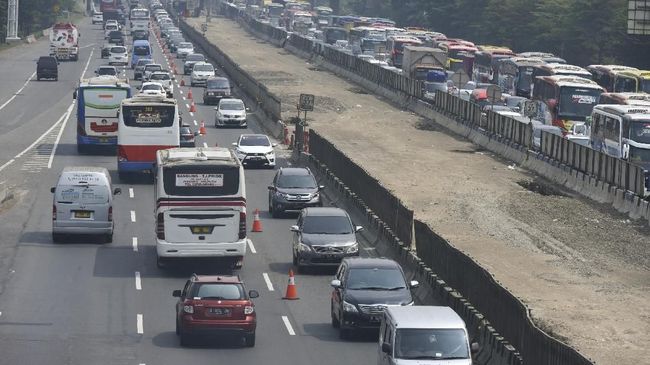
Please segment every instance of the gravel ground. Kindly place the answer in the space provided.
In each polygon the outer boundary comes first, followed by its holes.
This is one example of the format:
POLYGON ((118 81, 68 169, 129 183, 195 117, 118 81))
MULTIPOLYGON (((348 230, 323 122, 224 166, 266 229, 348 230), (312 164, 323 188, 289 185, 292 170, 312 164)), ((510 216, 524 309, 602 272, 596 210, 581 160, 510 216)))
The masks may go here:
MULTIPOLYGON (((258 42, 233 21, 218 17, 209 24, 208 37, 253 76, 264 80, 270 90, 282 99, 285 118, 294 115, 297 95, 303 92, 316 94, 316 111, 310 114, 309 124, 381 181, 414 211, 416 218, 423 220, 454 245, 474 257, 511 291, 531 308, 534 319, 541 327, 578 348, 585 355, 601 364, 650 364, 650 354, 644 336, 650 333, 650 231, 646 225, 630 220, 611 209, 549 186, 542 180, 510 163, 481 150, 470 143, 446 132, 436 125, 366 92, 360 88, 274 46, 258 42)), ((198 29, 202 19, 189 19, 190 23, 198 29)))

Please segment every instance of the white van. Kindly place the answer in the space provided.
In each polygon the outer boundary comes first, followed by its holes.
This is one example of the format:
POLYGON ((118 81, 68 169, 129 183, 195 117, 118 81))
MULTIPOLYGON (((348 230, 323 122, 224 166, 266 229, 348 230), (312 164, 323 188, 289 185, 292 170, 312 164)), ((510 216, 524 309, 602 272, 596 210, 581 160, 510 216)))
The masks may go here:
POLYGON ((61 241, 64 235, 71 234, 89 234, 102 236, 105 242, 112 242, 114 224, 112 214, 113 195, 121 194, 121 188, 112 188, 111 179, 107 169, 98 167, 65 167, 60 175, 56 186, 50 189, 53 194, 52 233, 53 242, 61 241))
POLYGON ((451 308, 442 306, 392 306, 386 308, 380 328, 377 365, 394 365, 437 364, 472 365, 471 354, 478 352, 478 343, 469 344, 467 331, 463 320, 451 308))
POLYGON ((159 267, 164 267, 169 259, 179 258, 221 258, 234 268, 241 268, 247 247, 246 214, 246 196, 244 170, 238 158, 230 149, 215 147, 209 148, 174 148, 157 151, 155 183, 155 218, 157 261, 159 267))

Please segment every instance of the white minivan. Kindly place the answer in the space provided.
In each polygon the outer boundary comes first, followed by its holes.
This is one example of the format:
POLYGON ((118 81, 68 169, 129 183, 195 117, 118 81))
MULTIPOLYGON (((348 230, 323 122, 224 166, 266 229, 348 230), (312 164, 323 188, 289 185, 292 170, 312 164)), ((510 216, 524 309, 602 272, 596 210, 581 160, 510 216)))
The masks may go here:
POLYGON ((414 365, 419 364, 472 365, 472 354, 478 352, 478 343, 469 344, 468 335, 464 321, 450 307, 440 306, 390 306, 385 309, 380 329, 378 347, 378 365, 414 365))
POLYGON ((88 234, 101 236, 105 242, 112 242, 114 223, 113 225, 112 208, 113 196, 122 193, 120 188, 112 188, 111 179, 107 169, 99 167, 65 167, 60 175, 56 186, 50 189, 53 194, 52 229, 52 238, 54 242, 60 242, 64 236, 70 234, 88 234))

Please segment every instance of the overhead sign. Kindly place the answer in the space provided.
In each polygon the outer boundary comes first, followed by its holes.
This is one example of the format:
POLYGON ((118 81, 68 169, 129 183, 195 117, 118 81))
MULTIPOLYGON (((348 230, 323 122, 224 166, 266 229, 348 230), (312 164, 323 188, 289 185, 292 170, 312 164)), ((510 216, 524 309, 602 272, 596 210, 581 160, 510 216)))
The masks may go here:
POLYGON ((313 111, 314 107, 315 96, 312 94, 300 94, 299 101, 298 110, 303 111, 313 111))
POLYGON ((643 0, 641 1, 638 0, 634 1, 628 1, 627 33, 631 35, 650 35, 650 0, 643 0))

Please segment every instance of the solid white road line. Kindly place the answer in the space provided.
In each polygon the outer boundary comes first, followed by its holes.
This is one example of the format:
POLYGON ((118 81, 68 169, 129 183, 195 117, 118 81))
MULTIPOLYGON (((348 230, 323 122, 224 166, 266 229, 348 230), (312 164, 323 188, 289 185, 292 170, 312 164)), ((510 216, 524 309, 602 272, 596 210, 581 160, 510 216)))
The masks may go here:
POLYGON ((136 216, 135 211, 131 210, 130 212, 131 220, 132 222, 136 222, 136 216))
POLYGON ((289 335, 294 336, 295 334, 295 333, 287 316, 283 316, 281 317, 289 334, 289 335))
POLYGON ((137 333, 139 334, 143 334, 143 315, 141 314, 137 314, 137 333))
POLYGON ((136 290, 142 290, 141 279, 140 272, 136 271, 135 274, 135 284, 136 290))
POLYGON ((207 148, 208 146, 207 142, 204 142, 203 144, 204 148, 207 148))
POLYGON ((73 109, 75 105, 76 101, 72 101, 74 102, 71 104, 66 112, 66 116, 63 121, 63 123, 58 134, 53 146, 52 150, 50 154, 47 166, 49 170, 52 166, 53 160, 56 153, 57 148, 63 133, 66 125, 71 115, 73 109))
POLYGON ((247 240, 250 251, 254 254, 258 253, 257 252, 254 245, 253 244, 252 240, 247 240))
POLYGON ((36 74, 36 72, 35 72, 29 76, 27 80, 23 85, 13 96, 0 106, 0 110, 1 110, 6 106, 20 94, 22 90, 23 90, 36 74))
POLYGON ((0 171, 1 171, 5 168, 11 164, 16 160, 14 159, 10 159, 10 160, 1 166, 0 167, 0 171))
POLYGON ((94 51, 94 49, 92 49, 87 61, 87 62, 81 75, 81 78, 84 78, 85 76, 85 74, 89 66, 90 61, 91 61, 94 51))
POLYGON ((270 280, 269 275, 266 273, 262 273, 263 277, 269 291, 274 291, 274 288, 271 281, 270 280))
POLYGON ((133 188, 129 188, 129 196, 130 198, 134 198, 134 190, 133 188))
POLYGON ((134 252, 138 252, 138 238, 136 237, 132 237, 132 244, 133 250, 134 252))

